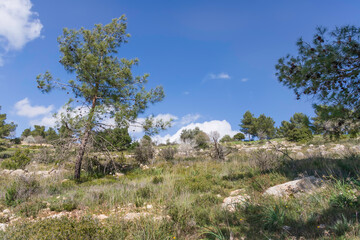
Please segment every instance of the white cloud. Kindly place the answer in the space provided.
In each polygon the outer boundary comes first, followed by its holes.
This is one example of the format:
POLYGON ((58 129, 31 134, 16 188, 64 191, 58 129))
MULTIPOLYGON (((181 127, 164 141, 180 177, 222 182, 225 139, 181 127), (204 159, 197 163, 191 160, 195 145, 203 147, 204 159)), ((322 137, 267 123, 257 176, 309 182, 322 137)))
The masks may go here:
POLYGON ((199 114, 188 114, 186 115, 181 118, 180 124, 183 125, 184 125, 194 122, 200 118, 202 116, 199 114))
POLYGON ((250 79, 246 78, 242 78, 241 80, 242 82, 246 82, 250 79))
POLYGON ((30 102, 28 98, 24 98, 24 99, 17 102, 14 107, 17 115, 32 118, 41 115, 46 115, 50 113, 53 109, 54 107, 53 105, 47 106, 49 107, 39 106, 31 106, 30 102))
POLYGON ((188 91, 183 92, 184 95, 189 95, 191 93, 188 91))
POLYGON ((215 74, 212 73, 207 76, 211 79, 231 79, 230 75, 226 73, 223 73, 215 74))
POLYGON ((26 43, 39 37, 43 26, 40 21, 37 13, 31 11, 32 5, 31 0, 1 0, 0 3, 0 67, 3 63, 3 56, 10 51, 15 50, 21 50, 26 43))
POLYGON ((54 117, 50 115, 48 116, 46 116, 41 119, 35 120, 30 121, 30 124, 33 125, 37 125, 49 127, 53 127, 56 126, 57 118, 54 117))
POLYGON ((221 138, 226 135, 230 135, 231 137, 237 133, 239 132, 237 131, 232 130, 230 123, 225 120, 222 121, 218 120, 213 120, 211 121, 206 121, 202 123, 192 123, 179 129, 174 135, 168 135, 170 134, 163 136, 158 135, 151 138, 158 143, 165 143, 169 138, 170 142, 179 142, 181 133, 184 129, 193 129, 196 127, 208 134, 210 134, 210 132, 215 131, 219 132, 221 138))

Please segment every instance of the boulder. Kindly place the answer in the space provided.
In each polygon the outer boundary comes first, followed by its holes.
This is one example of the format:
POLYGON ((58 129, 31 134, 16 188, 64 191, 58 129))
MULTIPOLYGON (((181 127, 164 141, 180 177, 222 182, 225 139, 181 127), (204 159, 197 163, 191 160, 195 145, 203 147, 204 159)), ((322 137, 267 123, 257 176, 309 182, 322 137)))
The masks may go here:
POLYGON ((323 181, 319 178, 317 178, 313 176, 308 176, 310 177, 305 177, 300 179, 291 181, 271 187, 266 190, 263 194, 266 195, 270 195, 278 197, 287 197, 291 195, 295 195, 294 196, 298 195, 302 193, 311 193, 319 188, 323 185, 323 181))
POLYGON ((20 169, 17 169, 11 172, 12 177, 13 176, 22 176, 26 175, 26 172, 24 170, 20 169))
POLYGON ((109 217, 107 215, 101 214, 99 215, 94 216, 99 220, 101 221, 106 219, 109 217))
POLYGON ((5 230, 8 225, 9 224, 1 223, 0 224, 0 231, 5 231, 5 230))
POLYGON ((237 189, 239 190, 235 190, 230 193, 230 196, 224 199, 222 205, 221 204, 222 209, 226 210, 230 212, 235 212, 238 207, 240 206, 244 206, 246 203, 250 198, 247 194, 245 194, 243 189, 237 189))

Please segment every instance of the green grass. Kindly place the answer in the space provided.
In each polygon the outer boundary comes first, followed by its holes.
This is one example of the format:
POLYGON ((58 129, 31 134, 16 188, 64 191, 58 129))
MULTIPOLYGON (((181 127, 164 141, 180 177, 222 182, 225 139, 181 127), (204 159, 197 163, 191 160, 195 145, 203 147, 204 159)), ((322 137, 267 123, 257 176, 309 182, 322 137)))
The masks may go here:
MULTIPOLYGON (((91 174, 83 174, 81 181, 77 182, 67 175, 46 179, 22 179, 0 176, 0 210, 8 208, 22 220, 11 225, 5 233, 0 232, 0 239, 175 239, 228 239, 233 236, 239 239, 243 236, 247 239, 291 239, 292 237, 310 239, 355 239, 359 237, 358 210, 360 206, 360 180, 359 176, 360 156, 355 154, 326 157, 314 155, 304 159, 292 161, 281 156, 273 157, 271 164, 265 168, 258 166, 263 163, 253 160, 266 155, 233 153, 223 162, 199 157, 186 160, 177 159, 171 162, 157 161, 146 170, 134 167, 118 178, 111 175, 91 174), (310 195, 280 199, 261 195, 268 188, 291 180, 302 175, 314 175, 322 178, 327 184, 322 190, 310 195), (234 189, 243 189, 250 199, 243 207, 238 207, 236 212, 228 212, 221 209, 221 203, 234 189), (37 217, 47 208, 56 212, 81 211, 81 218, 42 219, 37 217), (125 222, 121 218, 128 212, 135 213, 150 213, 146 217, 133 222, 125 222), (105 214, 110 217, 105 221, 97 221, 92 214, 105 214), (168 221, 153 220, 154 216, 167 216, 168 221), (34 217, 34 222, 27 221, 34 217)), ((9 222, 9 218, 1 217, 0 222, 9 222)), ((45 164, 40 164, 40 168, 46 168, 45 164)))

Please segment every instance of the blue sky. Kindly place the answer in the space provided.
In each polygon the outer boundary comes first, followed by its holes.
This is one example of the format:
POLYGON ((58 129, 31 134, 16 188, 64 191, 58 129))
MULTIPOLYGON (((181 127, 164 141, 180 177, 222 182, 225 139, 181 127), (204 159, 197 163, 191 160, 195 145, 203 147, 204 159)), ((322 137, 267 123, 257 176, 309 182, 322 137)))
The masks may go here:
POLYGON ((309 0, 301 1, 214 1, 210 0, 182 1, 98 0, 56 1, 34 0, 0 0, 0 99, 1 111, 8 114, 8 119, 18 124, 17 135, 20 135, 23 129, 35 123, 49 123, 50 115, 59 110, 66 101, 68 96, 61 92, 53 92, 48 95, 41 94, 36 87, 35 76, 49 70, 57 77, 63 79, 71 78, 58 62, 60 56, 56 39, 62 32, 62 28, 90 28, 97 23, 106 24, 125 13, 128 19, 128 31, 132 36, 127 44, 122 46, 118 56, 128 58, 139 57, 140 63, 135 72, 139 74, 150 73, 149 86, 163 85, 166 97, 162 102, 150 107, 146 113, 177 118, 173 128, 162 134, 173 136, 180 128, 199 126, 207 130, 217 130, 224 134, 239 131, 238 124, 245 111, 249 110, 257 116, 262 113, 272 117, 278 126, 282 120, 287 120, 297 111, 313 116, 312 100, 297 101, 292 91, 282 86, 275 77, 275 65, 278 59, 288 53, 296 53, 295 41, 301 36, 309 41, 317 25, 331 28, 348 24, 359 25, 360 1, 309 0))

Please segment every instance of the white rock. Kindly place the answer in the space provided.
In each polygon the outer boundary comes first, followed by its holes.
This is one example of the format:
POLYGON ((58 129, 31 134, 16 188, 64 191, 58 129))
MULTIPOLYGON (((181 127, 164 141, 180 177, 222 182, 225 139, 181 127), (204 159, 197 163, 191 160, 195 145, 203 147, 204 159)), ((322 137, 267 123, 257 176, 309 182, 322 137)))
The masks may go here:
POLYGON ((144 213, 128 213, 122 218, 126 221, 130 221, 134 220, 139 219, 142 217, 144 217, 150 214, 146 212, 142 212, 144 213))
MULTIPOLYGON (((244 194, 243 195, 231 196, 224 199, 222 204, 221 207, 225 210, 229 211, 230 212, 235 212, 238 207, 240 206, 244 206, 245 204, 250 198, 248 195, 244 194)), ((242 190, 241 192, 243 192, 242 190)))
POLYGON ((99 214, 101 215, 97 215, 96 218, 100 220, 104 220, 108 218, 108 216, 103 214, 99 214))
POLYGON ((3 209, 3 214, 9 215, 11 212, 9 209, 5 209, 4 211, 3 209))
POLYGON ((311 177, 306 177, 297 180, 291 181, 268 188, 264 193, 264 195, 272 195, 278 197, 285 197, 291 195, 297 195, 301 193, 311 193, 322 185, 323 181, 319 178, 313 177, 315 176, 309 176, 311 177))
POLYGON ((11 175, 16 176, 23 176, 27 173, 25 171, 21 169, 18 169, 13 171, 12 170, 11 175))
POLYGON ((9 224, 1 223, 0 224, 0 231, 5 231, 5 230, 8 225, 9 224))
POLYGON ((121 177, 125 175, 122 173, 116 172, 115 175, 115 177, 121 177))
POLYGON ((52 215, 47 218, 50 218, 55 219, 56 218, 60 218, 66 215, 64 212, 60 212, 60 213, 52 215))
POLYGON ((298 152, 297 154, 296 152, 296 157, 297 159, 301 159, 305 158, 305 156, 302 152, 298 152))
POLYGON ((235 190, 231 192, 230 191, 230 196, 237 196, 244 193, 244 190, 242 189, 238 189, 236 190, 235 190))

